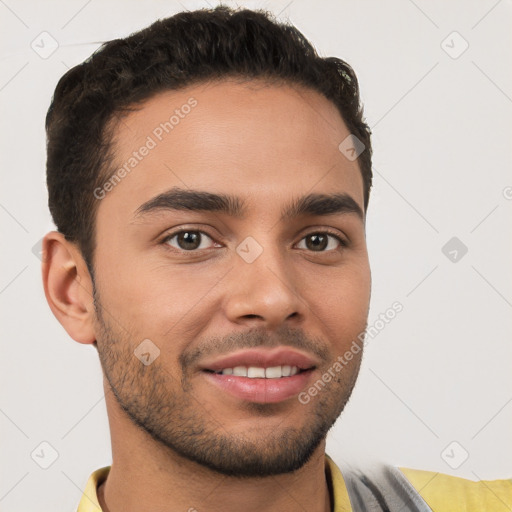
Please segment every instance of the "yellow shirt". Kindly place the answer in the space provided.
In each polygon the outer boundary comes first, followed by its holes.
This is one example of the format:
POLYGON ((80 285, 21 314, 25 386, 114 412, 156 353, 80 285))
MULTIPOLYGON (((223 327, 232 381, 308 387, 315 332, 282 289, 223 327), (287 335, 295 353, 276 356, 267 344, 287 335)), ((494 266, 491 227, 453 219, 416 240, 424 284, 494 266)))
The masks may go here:
MULTIPOLYGON (((469 480, 440 473, 399 467, 398 468, 408 481, 419 493, 427 505, 435 512, 512 512, 512 479, 473 482, 469 480)), ((326 473, 329 485, 332 490, 333 500, 333 512, 352 512, 349 495, 341 471, 330 457, 326 455, 326 473)), ((77 512, 101 512, 97 497, 97 487, 106 479, 111 466, 106 466, 92 473, 83 492, 77 512)))

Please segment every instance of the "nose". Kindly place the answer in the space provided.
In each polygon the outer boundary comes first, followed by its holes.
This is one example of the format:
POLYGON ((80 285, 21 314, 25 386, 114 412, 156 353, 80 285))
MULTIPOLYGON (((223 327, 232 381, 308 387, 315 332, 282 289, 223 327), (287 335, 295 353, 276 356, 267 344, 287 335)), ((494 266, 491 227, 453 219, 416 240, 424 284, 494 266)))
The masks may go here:
POLYGON ((263 327, 269 330, 274 330, 286 323, 296 325, 303 320, 306 306, 297 289, 298 277, 293 274, 293 269, 286 259, 286 254, 278 248, 271 249, 267 245, 257 259, 249 263, 237 254, 235 258, 235 266, 229 274, 231 282, 225 298, 225 313, 229 320, 233 323, 250 327, 263 327))

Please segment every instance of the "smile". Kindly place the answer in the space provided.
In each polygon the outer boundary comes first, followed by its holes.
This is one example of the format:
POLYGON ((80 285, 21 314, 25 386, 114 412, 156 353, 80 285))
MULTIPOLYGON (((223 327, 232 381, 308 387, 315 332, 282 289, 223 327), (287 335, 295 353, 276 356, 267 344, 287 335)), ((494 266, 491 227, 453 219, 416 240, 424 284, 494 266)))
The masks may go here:
POLYGON ((296 366, 282 365, 264 368, 256 366, 237 366, 216 371, 214 373, 222 375, 232 375, 240 377, 245 377, 255 379, 255 378, 274 379, 293 376, 302 371, 296 366))

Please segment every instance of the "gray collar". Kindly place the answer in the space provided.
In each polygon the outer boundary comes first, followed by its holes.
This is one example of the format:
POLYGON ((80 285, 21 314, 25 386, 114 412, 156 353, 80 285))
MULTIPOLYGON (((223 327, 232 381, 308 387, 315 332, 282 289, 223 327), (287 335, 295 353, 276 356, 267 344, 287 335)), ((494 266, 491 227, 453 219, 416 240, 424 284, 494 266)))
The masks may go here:
POLYGON ((432 512, 432 510, 423 499, 416 489, 409 482, 399 469, 388 465, 380 465, 364 471, 353 469, 342 472, 352 506, 353 512, 432 512))

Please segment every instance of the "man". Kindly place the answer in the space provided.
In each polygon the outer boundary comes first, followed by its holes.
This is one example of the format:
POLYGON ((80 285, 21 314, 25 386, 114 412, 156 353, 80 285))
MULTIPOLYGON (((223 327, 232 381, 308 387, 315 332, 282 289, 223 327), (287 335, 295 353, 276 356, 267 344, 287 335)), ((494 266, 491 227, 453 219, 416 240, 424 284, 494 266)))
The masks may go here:
POLYGON ((278 24, 266 13, 220 8, 178 14, 122 40, 111 41, 60 80, 47 116, 49 206, 58 230, 45 235, 43 273, 45 295, 54 314, 75 341, 96 346, 101 361, 112 442, 113 464, 92 474, 77 510, 113 512, 152 511, 242 511, 454 510, 487 504, 495 511, 506 501, 508 481, 487 482, 493 493, 473 491, 472 483, 435 473, 385 467, 374 474, 343 474, 325 453, 325 436, 347 404, 359 371, 369 305, 371 281, 365 235, 365 219, 372 179, 370 131, 363 118, 356 75, 346 63, 336 58, 322 59, 295 28, 278 24))

